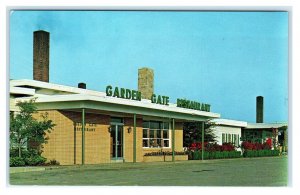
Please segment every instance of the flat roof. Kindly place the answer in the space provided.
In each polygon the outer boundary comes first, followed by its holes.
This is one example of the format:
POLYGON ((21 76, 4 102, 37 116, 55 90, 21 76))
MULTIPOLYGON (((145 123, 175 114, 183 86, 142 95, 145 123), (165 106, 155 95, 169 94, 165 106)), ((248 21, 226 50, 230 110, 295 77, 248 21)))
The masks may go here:
POLYGON ((285 122, 281 122, 279 123, 248 123, 247 127, 244 129, 266 129, 279 128, 284 127, 289 125, 285 122))
POLYGON ((49 90, 65 92, 72 94, 83 94, 99 96, 105 96, 107 95, 103 92, 85 89, 69 86, 51 83, 33 80, 25 79, 22 79, 18 80, 10 80, 10 88, 15 87, 31 88, 36 89, 49 89, 49 90))
POLYGON ((32 95, 32 97, 35 93, 35 90, 33 89, 21 87, 10 87, 10 94, 14 94, 25 95, 32 95))
POLYGON ((245 127, 247 126, 247 122, 243 121, 234 120, 228 119, 214 119, 211 121, 218 125, 231 126, 241 127, 245 127))
MULTIPOLYGON (((67 86, 32 80, 11 80, 10 83, 11 88, 18 86, 30 88, 43 89, 47 89, 57 91, 61 91, 66 92, 71 94, 54 94, 50 95, 38 94, 36 93, 32 96, 37 97, 36 102, 39 109, 68 109, 85 108, 102 110, 107 111, 141 114, 151 116, 180 118, 185 120, 189 120, 202 121, 208 119, 215 118, 219 118, 221 114, 215 113, 183 108, 177 106, 176 104, 170 103, 167 105, 156 104, 147 99, 143 99, 139 101, 108 96, 105 95, 107 93, 90 90, 67 86)), ((21 97, 23 98, 16 98, 16 101, 25 101, 33 97, 21 97)))

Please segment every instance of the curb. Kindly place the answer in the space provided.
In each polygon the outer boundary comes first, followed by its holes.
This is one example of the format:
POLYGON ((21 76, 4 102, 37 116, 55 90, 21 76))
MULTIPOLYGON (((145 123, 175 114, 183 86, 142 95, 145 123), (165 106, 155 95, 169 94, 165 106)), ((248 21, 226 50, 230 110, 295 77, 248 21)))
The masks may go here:
POLYGON ((16 173, 27 172, 40 171, 44 171, 47 169, 44 167, 10 167, 9 170, 10 173, 16 173))

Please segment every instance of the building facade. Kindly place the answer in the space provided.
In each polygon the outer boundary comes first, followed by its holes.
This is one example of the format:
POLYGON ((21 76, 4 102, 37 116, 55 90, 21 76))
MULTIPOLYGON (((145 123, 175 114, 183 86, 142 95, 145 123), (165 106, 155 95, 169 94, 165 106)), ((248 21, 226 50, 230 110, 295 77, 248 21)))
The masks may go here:
POLYGON ((241 139, 242 135, 242 131, 246 126, 247 128, 247 122, 234 120, 224 119, 214 119, 211 121, 215 123, 214 131, 216 136, 217 144, 221 145, 224 143, 232 143, 238 150, 242 149, 240 147, 242 142, 241 139))
MULTIPOLYGON (((33 117, 40 118, 42 113, 47 113, 48 117, 56 125, 53 131, 47 135, 49 138, 48 143, 43 145, 43 156, 50 160, 54 159, 58 161, 63 165, 80 164, 93 164, 115 162, 142 162, 147 161, 143 158, 146 153, 163 151, 175 153, 183 151, 183 122, 194 121, 204 122, 210 119, 219 118, 220 114, 200 110, 184 108, 163 100, 168 98, 162 98, 161 102, 145 99, 139 100, 137 93, 134 96, 135 91, 131 89, 131 98, 126 98, 126 88, 124 97, 122 97, 122 88, 118 88, 119 92, 110 92, 111 86, 106 87, 106 93, 79 88, 59 85, 41 81, 29 80, 11 80, 10 83, 10 104, 11 111, 18 111, 15 105, 19 101, 25 101, 34 98, 39 112, 33 117)), ((174 155, 173 160, 180 160, 180 158, 174 155)), ((187 160, 186 157, 181 160, 187 160)), ((155 97, 159 98, 159 94, 155 97)))

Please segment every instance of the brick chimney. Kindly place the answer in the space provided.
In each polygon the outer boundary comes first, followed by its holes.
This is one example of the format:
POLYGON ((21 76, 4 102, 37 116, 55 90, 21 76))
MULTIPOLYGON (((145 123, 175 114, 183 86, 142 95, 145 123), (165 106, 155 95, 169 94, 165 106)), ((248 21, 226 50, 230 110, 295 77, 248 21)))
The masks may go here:
POLYGON ((152 93, 153 95, 154 87, 154 73, 152 69, 148 68, 142 68, 138 69, 138 91, 142 92, 141 93, 141 97, 145 99, 151 99, 152 93))
POLYGON ((33 79, 36 80, 40 81, 49 82, 49 35, 50 37, 49 32, 43 31, 44 30, 34 31, 33 51, 33 79))
POLYGON ((257 96, 256 99, 256 123, 263 123, 263 96, 257 96))

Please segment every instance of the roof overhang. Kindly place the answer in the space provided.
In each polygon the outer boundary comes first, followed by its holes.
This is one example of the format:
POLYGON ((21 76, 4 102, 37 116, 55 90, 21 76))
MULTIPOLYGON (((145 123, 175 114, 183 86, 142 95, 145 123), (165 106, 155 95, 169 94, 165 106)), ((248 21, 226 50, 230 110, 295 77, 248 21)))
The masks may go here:
MULTIPOLYGON (((209 119, 218 118, 220 117, 220 114, 216 113, 200 111, 196 110, 182 108, 178 107, 174 104, 166 105, 154 104, 149 101, 144 100, 140 101, 130 100, 105 96, 101 97, 97 96, 77 94, 73 94, 71 95, 56 95, 39 97, 36 99, 36 103, 38 110, 51 110, 55 109, 60 110, 70 110, 86 108, 86 109, 97 110, 130 114, 135 114, 147 116, 160 117, 167 118, 171 118, 190 121, 205 121, 209 119)), ((23 101, 31 98, 17 98, 17 102, 19 100, 23 101)))
POLYGON ((33 96, 35 94, 35 90, 33 89, 21 87, 10 87, 10 94, 17 95, 26 95, 33 96))
POLYGON ((277 128, 275 129, 282 128, 287 128, 288 124, 286 123, 248 123, 247 127, 244 129, 270 129, 277 128))
POLYGON ((226 119, 214 119, 211 121, 217 125, 224 126, 242 127, 246 127, 247 126, 247 122, 243 121, 232 120, 226 119))
POLYGON ((26 88, 24 87, 35 89, 46 89, 54 91, 65 92, 71 94, 82 94, 98 96, 105 96, 105 93, 103 92, 96 91, 69 86, 62 85, 58 84, 50 83, 41 81, 24 79, 19 79, 21 80, 11 80, 10 82, 10 86, 11 88, 16 87, 21 87, 26 88))

